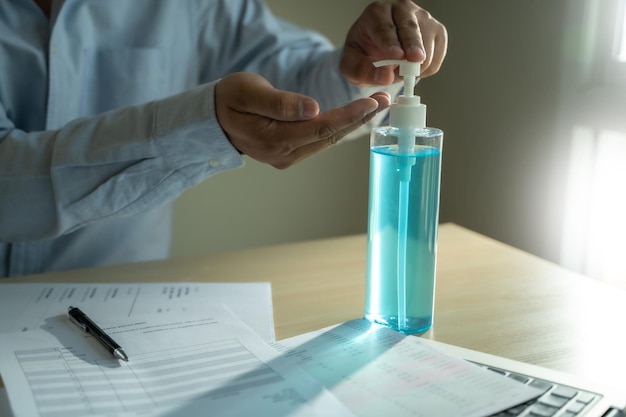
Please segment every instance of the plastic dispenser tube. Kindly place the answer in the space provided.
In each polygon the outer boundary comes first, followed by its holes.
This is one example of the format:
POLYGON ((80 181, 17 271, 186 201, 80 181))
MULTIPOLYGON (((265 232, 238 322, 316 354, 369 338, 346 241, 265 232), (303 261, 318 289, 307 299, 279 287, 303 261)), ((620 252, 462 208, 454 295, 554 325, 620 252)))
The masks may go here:
POLYGON ((438 223, 441 156, 443 134, 440 129, 426 128, 426 107, 412 91, 420 74, 420 64, 406 61, 389 60, 376 62, 375 66, 398 65, 400 75, 404 77, 404 94, 399 96, 390 109, 390 126, 377 128, 372 131, 370 145, 370 184, 368 230, 368 253, 365 318, 390 327, 404 333, 420 333, 429 329, 433 322, 437 233, 438 223))

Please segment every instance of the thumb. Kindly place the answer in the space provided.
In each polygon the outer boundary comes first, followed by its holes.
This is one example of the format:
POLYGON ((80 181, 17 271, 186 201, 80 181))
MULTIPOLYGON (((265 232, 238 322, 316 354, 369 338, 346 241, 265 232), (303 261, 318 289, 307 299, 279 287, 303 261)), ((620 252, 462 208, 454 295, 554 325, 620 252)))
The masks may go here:
POLYGON ((320 110, 319 105, 313 98, 300 94, 276 89, 264 78, 256 74, 250 73, 235 73, 221 80, 218 86, 223 90, 219 93, 223 96, 227 94, 234 93, 238 99, 231 102, 230 108, 236 111, 263 116, 273 120, 288 121, 297 121, 308 120, 318 115, 320 110))

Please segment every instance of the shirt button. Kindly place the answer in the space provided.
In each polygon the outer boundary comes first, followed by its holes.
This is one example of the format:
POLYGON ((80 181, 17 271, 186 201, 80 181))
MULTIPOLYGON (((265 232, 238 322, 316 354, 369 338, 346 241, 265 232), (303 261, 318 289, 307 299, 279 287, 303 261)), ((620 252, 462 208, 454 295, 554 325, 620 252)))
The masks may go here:
POLYGON ((221 166, 221 165, 220 161, 215 159, 211 159, 210 161, 209 159, 209 165, 214 168, 217 168, 221 166))

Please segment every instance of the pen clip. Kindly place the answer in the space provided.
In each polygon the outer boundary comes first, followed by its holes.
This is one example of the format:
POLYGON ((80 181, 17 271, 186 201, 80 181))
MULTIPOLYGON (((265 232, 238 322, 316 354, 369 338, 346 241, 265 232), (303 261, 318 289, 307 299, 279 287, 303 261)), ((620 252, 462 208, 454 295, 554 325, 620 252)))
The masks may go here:
POLYGON ((87 332, 88 330, 87 326, 86 324, 81 322, 75 318, 72 314, 68 312, 68 316, 71 322, 73 323, 80 328, 83 332, 87 332))

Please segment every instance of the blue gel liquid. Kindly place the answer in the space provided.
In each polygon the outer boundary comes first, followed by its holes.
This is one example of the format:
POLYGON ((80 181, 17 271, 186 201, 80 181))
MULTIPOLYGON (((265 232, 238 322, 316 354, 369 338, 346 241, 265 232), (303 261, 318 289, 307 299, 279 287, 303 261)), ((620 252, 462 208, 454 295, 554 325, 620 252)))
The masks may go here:
POLYGON ((367 319, 390 327, 404 333, 420 333, 430 329, 433 321, 437 230, 438 221, 441 151, 434 147, 416 146, 411 154, 399 153, 396 145, 375 147, 371 149, 369 204, 367 283, 365 314, 367 319))

